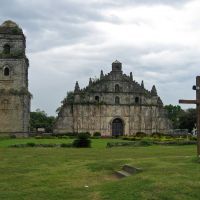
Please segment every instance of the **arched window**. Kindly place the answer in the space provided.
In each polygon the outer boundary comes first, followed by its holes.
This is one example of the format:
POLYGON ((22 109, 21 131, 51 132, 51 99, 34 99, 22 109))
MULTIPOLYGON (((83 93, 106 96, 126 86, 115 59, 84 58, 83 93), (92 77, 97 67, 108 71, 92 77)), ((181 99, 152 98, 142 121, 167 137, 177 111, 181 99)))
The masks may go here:
POLYGON ((117 95, 115 98, 115 104, 120 104, 120 99, 117 95))
POLYGON ((10 54, 10 45, 6 44, 5 44, 3 48, 3 53, 6 54, 10 54))
POLYGON ((98 102, 99 102, 99 98, 100 100, 99 96, 95 96, 95 101, 98 102))
POLYGON ((115 92, 119 92, 120 90, 120 88, 118 84, 116 84, 115 87, 115 92))
POLYGON ((135 103, 139 103, 139 97, 135 97, 135 103))
POLYGON ((4 76, 9 76, 10 75, 10 71, 9 67, 5 67, 4 70, 4 76))

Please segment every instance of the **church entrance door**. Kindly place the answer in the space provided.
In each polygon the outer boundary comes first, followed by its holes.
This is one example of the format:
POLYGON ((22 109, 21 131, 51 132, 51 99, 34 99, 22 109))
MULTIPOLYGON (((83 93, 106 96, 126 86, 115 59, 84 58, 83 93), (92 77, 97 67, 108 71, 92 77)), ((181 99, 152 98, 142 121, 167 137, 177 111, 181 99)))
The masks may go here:
POLYGON ((113 120, 112 125, 112 136, 119 136, 123 135, 123 130, 124 128, 122 120, 119 118, 117 118, 113 120))

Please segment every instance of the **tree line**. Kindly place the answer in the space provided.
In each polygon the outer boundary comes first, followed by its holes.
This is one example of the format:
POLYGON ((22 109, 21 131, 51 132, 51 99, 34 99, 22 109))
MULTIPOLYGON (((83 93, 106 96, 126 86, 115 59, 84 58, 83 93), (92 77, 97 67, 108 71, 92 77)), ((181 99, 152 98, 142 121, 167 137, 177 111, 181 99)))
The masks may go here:
POLYGON ((55 121, 55 117, 53 116, 48 116, 46 112, 45 114, 45 111, 40 111, 42 110, 38 109, 35 111, 30 113, 30 129, 32 132, 36 132, 38 129, 39 128, 44 128, 45 130, 45 132, 49 133, 53 132, 53 128, 55 121))
POLYGON ((196 125, 197 118, 197 114, 196 109, 192 108, 189 108, 185 110, 180 107, 182 106, 176 105, 175 106, 170 104, 171 105, 166 105, 165 108, 167 112, 169 118, 172 122, 173 128, 176 129, 188 129, 189 132, 191 132, 196 125))

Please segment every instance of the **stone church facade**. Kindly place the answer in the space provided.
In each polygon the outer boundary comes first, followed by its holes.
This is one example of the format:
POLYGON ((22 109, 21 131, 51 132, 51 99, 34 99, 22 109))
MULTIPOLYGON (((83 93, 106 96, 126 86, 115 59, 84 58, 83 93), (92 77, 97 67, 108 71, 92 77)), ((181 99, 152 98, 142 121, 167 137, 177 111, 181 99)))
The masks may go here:
POLYGON ((171 129, 171 123, 167 117, 167 114, 163 107, 163 103, 157 93, 155 85, 153 86, 151 91, 146 90, 143 82, 140 84, 133 80, 132 71, 129 76, 123 73, 122 68, 122 64, 118 61, 112 62, 112 71, 109 73, 104 75, 102 70, 99 79, 95 80, 90 79, 87 87, 80 89, 78 82, 77 81, 73 92, 69 92, 66 98, 63 100, 62 105, 59 109, 57 118, 54 129, 54 133, 72 133, 89 132, 92 134, 99 131, 104 136, 127 135, 134 135, 139 132, 143 132, 149 134, 156 132, 165 133, 171 129))
POLYGON ((29 62, 26 56, 25 52, 26 44, 26 40, 22 30, 17 24, 11 21, 5 21, 0 27, 0 133, 23 133, 29 131, 30 107, 30 101, 31 95, 28 90, 28 72, 29 62))

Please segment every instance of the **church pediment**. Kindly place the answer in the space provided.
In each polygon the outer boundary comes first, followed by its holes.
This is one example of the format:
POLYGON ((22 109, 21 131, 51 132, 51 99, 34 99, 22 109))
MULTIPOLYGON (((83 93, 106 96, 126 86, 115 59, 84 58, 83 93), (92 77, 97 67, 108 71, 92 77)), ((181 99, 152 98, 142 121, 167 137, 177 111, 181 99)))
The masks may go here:
MULTIPOLYGON (((84 88, 79 90, 81 92, 116 92, 115 87, 117 84, 119 87, 119 92, 132 93, 142 93, 147 95, 151 95, 151 92, 144 88, 144 83, 140 84, 134 80, 133 79, 132 71, 130 74, 131 75, 123 74, 122 68, 122 64, 118 61, 116 59, 116 61, 112 63, 112 71, 107 74, 104 75, 102 70, 99 79, 94 79, 90 78, 89 80, 89 84, 84 88)), ((77 89, 77 84, 76 87, 77 89)))

